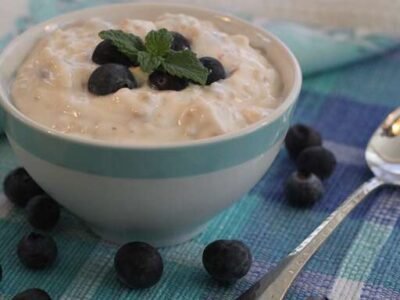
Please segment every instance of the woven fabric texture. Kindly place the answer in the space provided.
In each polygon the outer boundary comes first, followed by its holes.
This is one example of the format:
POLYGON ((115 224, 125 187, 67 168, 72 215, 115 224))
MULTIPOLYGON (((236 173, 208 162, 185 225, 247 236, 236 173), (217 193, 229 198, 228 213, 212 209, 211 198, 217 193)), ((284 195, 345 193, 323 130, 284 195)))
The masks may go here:
MULTIPOLYGON (((112 265, 117 246, 100 240, 89 232, 83 223, 67 212, 63 211, 61 222, 52 233, 59 247, 59 257, 54 267, 44 271, 35 272, 27 270, 21 266, 16 255, 16 246, 21 237, 32 230, 25 220, 24 212, 13 207, 4 197, 0 195, 0 263, 3 268, 3 279, 0 283, 0 299, 8 300, 18 292, 28 288, 37 287, 47 290, 54 299, 158 299, 195 300, 199 299, 225 300, 234 299, 293 249, 336 208, 357 187, 372 176, 365 163, 363 153, 370 136, 388 112, 400 104, 400 86, 398 82, 400 66, 400 49, 376 58, 306 79, 295 114, 293 122, 303 122, 312 125, 322 133, 325 146, 334 152, 338 160, 338 166, 332 178, 325 182, 326 193, 323 199, 311 209, 301 210, 290 207, 285 201, 283 193, 283 183, 295 167, 283 148, 270 170, 251 191, 233 206, 211 221, 205 232, 193 240, 181 245, 160 250, 165 261, 165 271, 161 281, 153 288, 142 291, 126 290, 116 279, 112 265), (202 267, 201 254, 206 245, 215 239, 238 239, 244 241, 252 250, 254 262, 248 275, 236 284, 228 287, 218 285, 209 278, 202 267)), ((372 195, 347 218, 311 260, 295 282, 286 299, 293 300, 302 300, 311 295, 326 295, 335 300, 377 299, 388 300, 400 299, 400 189, 385 187, 372 195)), ((18 164, 4 136, 0 136, 0 181, 18 164)), ((83 1, 35 1, 31 5, 58 2, 53 7, 55 11, 45 10, 39 19, 47 18, 63 10, 81 5, 83 1)), ((33 22, 28 18, 19 22, 33 22)))

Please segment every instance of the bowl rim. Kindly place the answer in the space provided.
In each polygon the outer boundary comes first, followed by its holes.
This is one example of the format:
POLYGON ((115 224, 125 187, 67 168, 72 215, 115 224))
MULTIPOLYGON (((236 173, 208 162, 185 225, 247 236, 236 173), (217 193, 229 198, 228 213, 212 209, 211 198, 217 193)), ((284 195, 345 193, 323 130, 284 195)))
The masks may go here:
POLYGON ((11 95, 6 86, 0 84, 0 101, 1 107, 8 114, 10 114, 20 122, 48 136, 55 137, 61 140, 84 145, 118 149, 156 150, 182 148, 200 146, 205 146, 231 140, 245 136, 271 124, 282 116, 292 105, 296 100, 300 92, 302 83, 302 74, 300 66, 295 56, 283 42, 273 34, 267 30, 231 14, 215 10, 194 5, 180 4, 167 4, 153 2, 149 3, 122 3, 101 5, 73 11, 68 13, 62 14, 31 27, 15 38, 8 44, 0 54, 0 67, 5 59, 21 41, 33 31, 38 30, 42 30, 47 25, 54 23, 60 23, 60 19, 64 19, 69 17, 73 18, 81 15, 93 13, 98 10, 111 9, 118 7, 125 7, 129 8, 140 7, 146 8, 157 7, 161 7, 171 9, 185 9, 229 19, 237 24, 247 26, 261 33, 278 46, 285 51, 294 70, 294 79, 293 84, 287 96, 283 98, 283 102, 266 117, 257 122, 235 131, 216 136, 203 139, 173 142, 149 144, 140 143, 136 144, 126 143, 118 143, 67 134, 53 130, 27 117, 12 104, 11 95))

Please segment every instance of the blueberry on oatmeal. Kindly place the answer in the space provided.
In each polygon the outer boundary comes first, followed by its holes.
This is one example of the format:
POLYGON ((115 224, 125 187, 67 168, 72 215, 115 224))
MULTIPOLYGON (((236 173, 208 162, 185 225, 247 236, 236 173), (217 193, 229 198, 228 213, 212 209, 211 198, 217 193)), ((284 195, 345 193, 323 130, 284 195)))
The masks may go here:
POLYGON ((171 49, 175 51, 180 51, 189 49, 190 50, 191 48, 189 40, 186 38, 181 34, 177 32, 171 31, 173 32, 169 32, 172 34, 173 38, 171 46, 171 49))
POLYGON ((154 89, 163 91, 164 90, 169 90, 180 91, 186 88, 189 84, 188 80, 180 78, 176 76, 171 75, 165 72, 160 71, 156 71, 149 75, 149 82, 152 88, 154 89))
POLYGON ((104 40, 97 45, 92 55, 92 61, 97 64, 101 65, 105 64, 112 63, 123 65, 129 67, 135 67, 139 65, 137 61, 134 61, 129 58, 118 50, 118 48, 112 44, 111 40, 104 40))
POLYGON ((206 84, 209 85, 217 81, 222 80, 226 78, 226 73, 224 67, 221 62, 214 58, 210 57, 203 57, 199 59, 201 60, 200 61, 203 65, 205 67, 209 70, 209 73, 206 84))
POLYGON ((88 86, 89 91, 93 94, 98 95, 106 95, 111 94, 123 88, 133 89, 137 87, 137 83, 133 75, 129 69, 125 66, 117 64, 113 64, 109 63, 101 66, 96 69, 91 75, 89 79, 88 86))

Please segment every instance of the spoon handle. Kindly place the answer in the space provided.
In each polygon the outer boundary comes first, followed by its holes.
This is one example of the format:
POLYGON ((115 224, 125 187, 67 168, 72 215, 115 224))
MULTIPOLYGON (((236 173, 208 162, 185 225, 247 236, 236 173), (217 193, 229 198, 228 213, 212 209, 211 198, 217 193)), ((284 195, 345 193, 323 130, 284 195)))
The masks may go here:
POLYGON ((363 184, 345 200, 341 206, 337 209, 319 226, 291 253, 277 264, 277 266, 265 275, 249 289, 236 299, 239 300, 252 300, 256 299, 265 300, 281 300, 283 298, 296 277, 308 261, 319 248, 328 238, 331 234, 352 210, 371 192, 385 183, 381 180, 375 177, 363 184))

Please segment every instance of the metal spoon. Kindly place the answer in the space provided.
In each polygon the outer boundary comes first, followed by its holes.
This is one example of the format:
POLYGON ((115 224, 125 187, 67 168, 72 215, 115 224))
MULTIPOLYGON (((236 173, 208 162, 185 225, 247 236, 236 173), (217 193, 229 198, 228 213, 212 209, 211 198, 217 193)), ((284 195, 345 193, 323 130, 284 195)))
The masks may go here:
POLYGON ((336 210, 317 228, 291 253, 285 258, 270 272, 265 275, 249 289, 236 299, 238 300, 251 300, 255 299, 270 300, 282 300, 295 279, 311 257, 328 238, 331 234, 352 210, 370 193, 379 187, 387 184, 391 185, 400 186, 400 106, 388 116, 372 137, 366 149, 365 156, 368 165, 375 176, 363 184, 336 210))

